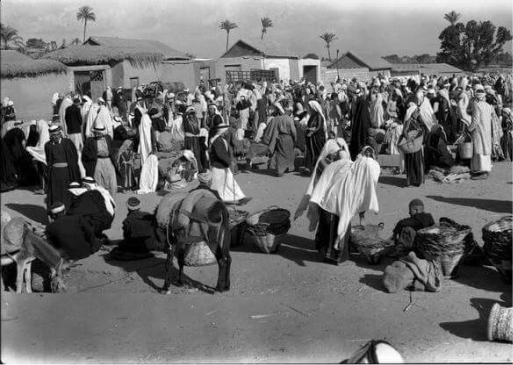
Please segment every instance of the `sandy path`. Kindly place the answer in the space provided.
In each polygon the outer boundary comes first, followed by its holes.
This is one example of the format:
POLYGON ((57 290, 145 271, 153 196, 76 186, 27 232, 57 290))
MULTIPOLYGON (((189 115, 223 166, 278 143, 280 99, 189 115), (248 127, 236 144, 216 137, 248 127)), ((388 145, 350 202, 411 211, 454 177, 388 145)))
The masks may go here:
MULTIPOLYGON (((389 261, 377 266, 369 266, 358 256, 338 267, 321 263, 312 245, 313 232, 309 232, 305 216, 294 223, 278 254, 267 255, 248 245, 233 250, 232 289, 229 293, 211 295, 193 286, 174 288, 172 295, 162 296, 156 289, 163 284, 164 256, 133 262, 105 262, 103 250, 83 261, 82 265, 72 269, 68 280, 69 294, 2 295, 2 361, 7 362, 199 362, 203 361, 296 362, 339 362, 369 339, 384 339, 394 344, 409 362, 512 361, 511 345, 487 342, 486 323, 493 302, 511 307, 511 287, 503 283, 492 267, 462 267, 459 279, 445 282, 440 293, 413 292, 414 305, 404 312, 409 300, 409 292, 390 294, 384 292, 381 283, 382 271, 389 261)), ((512 211, 512 167, 510 163, 498 163, 489 181, 468 181, 458 184, 444 185, 429 181, 421 188, 402 188, 404 176, 382 175, 378 190, 380 213, 368 217, 369 223, 385 222, 386 235, 390 233, 395 222, 406 215, 408 201, 417 197, 423 199, 427 209, 436 219, 445 216, 471 226, 480 245, 482 225, 512 211)), ((273 204, 294 211, 307 184, 306 178, 291 173, 278 179, 260 172, 237 174, 237 179, 246 194, 254 198, 244 209, 253 212, 273 204)), ((2 209, 37 220, 44 220, 43 198, 24 189, 2 194, 2 209)), ((186 276, 210 286, 216 284, 217 266, 185 269, 186 276)), ((111 240, 121 239, 120 223, 126 214, 125 202, 130 195, 117 194, 118 208, 113 226, 107 233, 111 240)), ((155 195, 146 195, 142 208, 151 212, 161 198, 155 195)))

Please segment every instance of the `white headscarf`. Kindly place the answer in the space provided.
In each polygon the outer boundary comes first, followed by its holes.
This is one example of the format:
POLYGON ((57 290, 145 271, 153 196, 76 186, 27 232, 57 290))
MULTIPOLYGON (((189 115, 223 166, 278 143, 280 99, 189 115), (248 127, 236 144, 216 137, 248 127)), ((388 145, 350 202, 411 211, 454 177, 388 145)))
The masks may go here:
POLYGON ((44 120, 40 120, 36 122, 37 129, 39 133, 39 139, 35 147, 27 147, 26 149, 32 156, 36 160, 46 165, 46 157, 44 148, 46 143, 49 141, 49 132, 48 127, 49 129, 48 123, 44 120))
POLYGON ((59 92, 58 94, 57 92, 53 94, 52 99, 51 101, 53 105, 56 105, 57 101, 59 98, 59 92))
POLYGON ((98 113, 99 108, 99 104, 93 103, 89 108, 89 110, 87 114, 86 121, 84 124, 84 133, 86 138, 91 137, 92 135, 92 131, 94 123, 98 113))
POLYGON ((64 136, 67 136, 67 126, 65 120, 65 113, 67 108, 73 104, 73 102, 70 96, 71 95, 67 95, 62 102, 59 109, 59 120, 61 124, 62 132, 64 136))
POLYGON ((140 126, 139 124, 139 139, 140 139, 139 143, 138 152, 141 157, 141 165, 143 166, 148 158, 152 152, 152 148, 151 127, 152 124, 147 112, 142 115, 140 126))
POLYGON ((107 106, 103 105, 98 108, 99 109, 98 113, 94 121, 94 124, 99 123, 104 126, 105 126, 106 134, 108 134, 112 139, 113 137, 113 124, 111 116, 107 106))
POLYGON ((329 137, 328 136, 328 132, 326 119, 323 113, 321 105, 316 101, 314 100, 310 100, 308 103, 311 108, 319 114, 322 118, 323 127, 325 132, 325 138, 329 137))

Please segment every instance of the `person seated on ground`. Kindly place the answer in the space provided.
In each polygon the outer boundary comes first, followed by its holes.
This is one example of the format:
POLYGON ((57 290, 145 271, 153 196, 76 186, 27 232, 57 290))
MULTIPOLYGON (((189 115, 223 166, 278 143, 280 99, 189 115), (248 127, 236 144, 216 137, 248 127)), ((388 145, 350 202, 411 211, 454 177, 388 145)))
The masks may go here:
POLYGON ((48 213, 48 217, 49 223, 51 223, 62 217, 66 215, 66 211, 65 206, 62 202, 56 201, 51 207, 48 213))
POLYGON ((77 183, 71 183, 69 191, 78 198, 75 199, 66 215, 59 216, 59 219, 53 221, 46 226, 46 234, 48 238, 48 242, 54 247, 62 251, 70 260, 79 260, 88 257, 99 250, 106 241, 103 231, 110 228, 113 219, 107 211, 103 202, 103 198, 100 192, 92 190, 88 190, 77 183))
POLYGON ((220 200, 221 200, 219 193, 215 190, 211 189, 212 179, 212 174, 209 169, 206 172, 198 174, 198 178, 199 186, 191 191, 199 190, 202 189, 207 190, 211 192, 220 200))
POLYGON ((380 256, 400 257, 408 254, 408 252, 413 250, 413 245, 417 231, 421 229, 433 226, 435 223, 432 214, 424 212, 424 203, 419 199, 413 199, 409 204, 409 211, 410 217, 401 220, 397 223, 389 240, 393 241, 395 245, 390 247, 379 253, 380 256))
POLYGON ((125 260, 129 260, 147 258, 152 256, 149 249, 154 246, 151 241, 155 239, 154 230, 154 218, 153 214, 141 211, 141 202, 135 197, 130 197, 126 204, 128 211, 127 217, 122 221, 123 239, 116 248, 110 252, 111 259, 125 260))

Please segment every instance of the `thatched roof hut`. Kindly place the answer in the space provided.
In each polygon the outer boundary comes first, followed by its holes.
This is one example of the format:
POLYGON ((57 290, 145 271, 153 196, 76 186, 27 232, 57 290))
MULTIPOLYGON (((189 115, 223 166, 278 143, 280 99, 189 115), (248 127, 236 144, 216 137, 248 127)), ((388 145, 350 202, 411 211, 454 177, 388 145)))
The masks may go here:
POLYGON ((1 58, 0 69, 0 77, 10 79, 17 77, 36 77, 44 74, 55 73, 66 73, 67 69, 65 65, 57 61, 48 59, 43 60, 39 59, 33 59, 30 57, 13 50, 2 50, 0 54, 1 58))
POLYGON ((173 59, 184 60, 190 60, 186 55, 167 46, 160 42, 155 41, 126 39, 111 37, 91 37, 82 45, 72 46, 46 54, 43 58, 48 59, 56 60, 70 66, 87 65, 112 64, 124 60, 128 60, 132 66, 137 67, 155 66, 163 60, 173 59))

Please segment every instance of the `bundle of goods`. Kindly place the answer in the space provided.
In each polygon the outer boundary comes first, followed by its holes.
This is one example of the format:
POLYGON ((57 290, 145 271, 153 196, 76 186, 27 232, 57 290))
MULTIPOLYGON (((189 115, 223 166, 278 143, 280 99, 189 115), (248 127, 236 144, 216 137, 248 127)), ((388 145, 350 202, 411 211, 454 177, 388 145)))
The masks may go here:
POLYGON ((433 166, 429 172, 427 176, 438 182, 443 183, 456 183, 460 182, 464 180, 469 180, 471 176, 469 167, 464 166, 454 166, 449 169, 445 169, 433 166))
POLYGON ((291 226, 290 213, 288 210, 274 206, 271 206, 264 210, 256 213, 248 217, 245 222, 246 227, 246 231, 256 245, 265 253, 274 253, 278 250, 280 243, 279 241, 280 237, 287 233, 291 226))
POLYGON ((484 241, 483 252, 488 259, 497 269, 505 281, 510 285, 512 281, 512 242, 513 220, 513 216, 505 216, 497 221, 486 224, 482 229, 483 241, 484 241))
POLYGON ((25 231, 26 226, 27 228, 27 223, 22 217, 17 217, 11 218, 9 214, 2 211, 1 218, 1 235, 0 239, 1 245, 1 255, 9 254, 20 250, 23 242, 25 231))
POLYGON ((502 341, 512 343, 513 341, 513 308, 507 308, 501 307, 497 302, 493 306, 489 316, 488 325, 488 340, 493 341, 502 341))
POLYGON ((244 234, 245 230, 245 226, 244 222, 248 216, 249 212, 242 210, 238 210, 234 208, 229 208, 229 226, 231 234, 231 247, 240 246, 243 242, 244 234))
POLYGON ((461 225, 447 218, 440 218, 440 225, 419 230, 416 235, 414 245, 415 251, 421 255, 427 260, 438 262, 442 270, 443 275, 447 278, 456 277, 457 273, 456 268, 466 252, 467 252, 475 245, 470 226, 461 225))
POLYGON ((379 257, 378 253, 382 251, 387 247, 393 245, 393 243, 380 237, 380 232, 384 229, 384 224, 380 223, 379 225, 374 225, 356 226, 351 229, 351 242, 357 249, 367 260, 371 264, 377 264, 379 261, 379 257))

